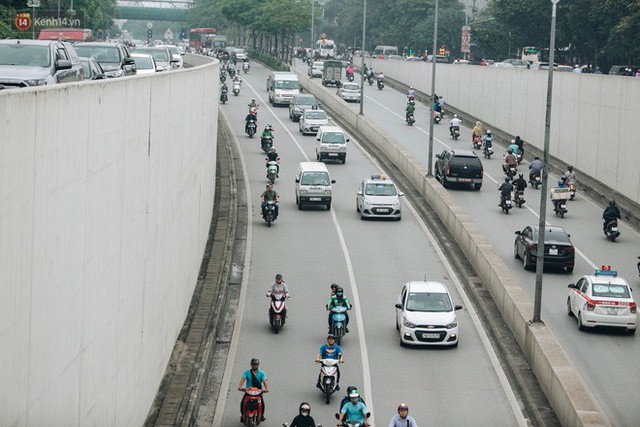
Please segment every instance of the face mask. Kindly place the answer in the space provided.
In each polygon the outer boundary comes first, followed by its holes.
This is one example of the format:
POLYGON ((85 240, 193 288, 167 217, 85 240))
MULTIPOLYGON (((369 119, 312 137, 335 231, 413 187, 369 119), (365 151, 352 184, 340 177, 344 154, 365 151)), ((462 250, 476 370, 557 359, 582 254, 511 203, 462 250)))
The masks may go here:
POLYGON ((307 411, 301 411, 301 415, 306 417, 307 416, 309 415, 309 412, 307 411))

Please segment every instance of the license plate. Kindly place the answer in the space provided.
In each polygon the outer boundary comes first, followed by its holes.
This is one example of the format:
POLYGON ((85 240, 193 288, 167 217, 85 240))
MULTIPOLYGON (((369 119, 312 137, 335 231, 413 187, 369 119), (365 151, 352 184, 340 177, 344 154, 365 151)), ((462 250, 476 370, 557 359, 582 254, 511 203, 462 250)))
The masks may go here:
POLYGON ((549 254, 552 255, 558 255, 558 249, 555 249, 551 248, 553 249, 549 249, 549 254))
POLYGON ((607 307, 607 314, 610 315, 617 315, 618 313, 618 309, 615 307, 607 307))
POLYGON ((337 153, 328 153, 329 156, 336 156, 339 154, 337 153))
POLYGON ((391 209, 387 208, 378 208, 377 210, 382 213, 387 213, 391 211, 391 209))
POLYGON ((318 197, 310 197, 309 200, 312 201, 319 201, 322 199, 318 197))
POLYGON ((471 179, 469 178, 460 178, 459 181, 462 182, 471 182, 471 179))
POLYGON ((435 339, 440 338, 440 335, 436 333, 423 333, 422 336, 423 338, 428 339, 435 339))
POLYGON ((612 226, 611 231, 616 232, 618 231, 618 227, 613 227, 612 226))

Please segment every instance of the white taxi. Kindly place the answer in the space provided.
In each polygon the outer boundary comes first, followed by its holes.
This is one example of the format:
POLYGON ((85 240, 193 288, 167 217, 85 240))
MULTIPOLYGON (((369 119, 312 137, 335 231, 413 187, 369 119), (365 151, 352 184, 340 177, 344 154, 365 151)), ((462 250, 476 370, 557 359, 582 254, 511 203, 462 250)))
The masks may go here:
POLYGON ((401 218, 401 207, 400 196, 405 195, 399 191, 394 183, 383 175, 372 175, 370 179, 367 179, 361 182, 356 192, 356 210, 360 215, 361 219, 370 218, 385 218, 394 219, 399 221, 401 218))
POLYGON ((623 278, 617 277, 617 272, 609 267, 604 267, 600 270, 595 270, 594 275, 583 276, 577 283, 568 284, 569 294, 567 301, 568 316, 576 316, 579 330, 600 326, 625 328, 629 334, 634 334, 636 330, 637 316, 637 307, 632 295, 632 291, 628 284, 623 278))

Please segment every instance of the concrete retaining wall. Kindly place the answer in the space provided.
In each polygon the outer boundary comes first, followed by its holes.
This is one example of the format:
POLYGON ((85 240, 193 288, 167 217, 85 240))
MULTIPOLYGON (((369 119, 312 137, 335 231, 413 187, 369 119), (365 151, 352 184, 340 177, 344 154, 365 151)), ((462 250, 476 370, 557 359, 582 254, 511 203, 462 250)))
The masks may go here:
POLYGON ((0 425, 39 425, 62 426, 111 425, 143 425, 190 304, 207 238, 214 197, 217 120, 218 64, 210 61, 210 65, 163 74, 0 92, 0 379, 0 425))
POLYGON ((323 106, 333 111, 334 115, 349 123, 365 136, 365 144, 373 144, 393 162, 413 184, 436 212, 474 267, 483 283, 489 290, 504 318, 525 354, 563 426, 611 425, 608 420, 548 327, 541 325, 530 325, 529 321, 533 316, 533 306, 505 264, 493 249, 477 226, 442 185, 433 178, 426 178, 427 168, 416 160, 395 140, 366 117, 353 112, 344 101, 337 97, 333 91, 326 89, 305 75, 298 73, 302 85, 319 99, 323 106))
MULTIPOLYGON (((550 154, 607 186, 636 203, 640 203, 640 158, 634 124, 640 121, 640 80, 626 77, 556 72, 554 78, 550 148, 550 154)), ((445 97, 446 103, 511 135, 519 135, 528 143, 542 150, 544 141, 547 85, 548 73, 521 69, 507 69, 447 64, 438 64, 436 74, 436 93, 445 97)), ((431 63, 378 60, 369 60, 376 72, 382 72, 390 78, 414 87, 424 93, 431 94, 431 63)))

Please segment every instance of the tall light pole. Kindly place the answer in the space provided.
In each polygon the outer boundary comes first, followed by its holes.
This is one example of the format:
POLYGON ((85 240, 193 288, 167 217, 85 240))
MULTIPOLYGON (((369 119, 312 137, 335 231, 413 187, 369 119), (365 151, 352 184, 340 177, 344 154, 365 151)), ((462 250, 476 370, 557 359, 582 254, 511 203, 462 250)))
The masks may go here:
POLYGON ((363 9, 363 22, 361 54, 361 96, 359 108, 359 114, 363 116, 364 92, 364 85, 365 77, 364 73, 365 65, 365 51, 366 29, 366 0, 364 0, 363 9))
POLYGON ((312 10, 311 19, 311 42, 310 40, 311 48, 311 55, 313 59, 315 43, 314 37, 315 13, 315 0, 311 0, 311 6, 312 10))
POLYGON ((431 104, 429 122, 429 138, 427 166, 427 176, 433 176, 433 168, 432 164, 433 152, 433 143, 434 123, 433 119, 434 113, 435 87, 436 77, 436 57, 438 26, 438 0, 435 0, 434 25, 432 60, 432 70, 431 93, 431 104))
POLYGON ((552 12, 549 55, 549 64, 545 127, 542 178, 542 185, 540 207, 538 230, 537 263, 536 261, 536 278, 534 302, 534 310, 532 323, 541 323, 541 300, 544 264, 544 250, 546 215, 546 197, 548 185, 548 164, 550 137, 551 107, 553 82, 553 75, 555 55, 556 10, 557 3, 561 0, 551 0, 552 4, 552 12))

